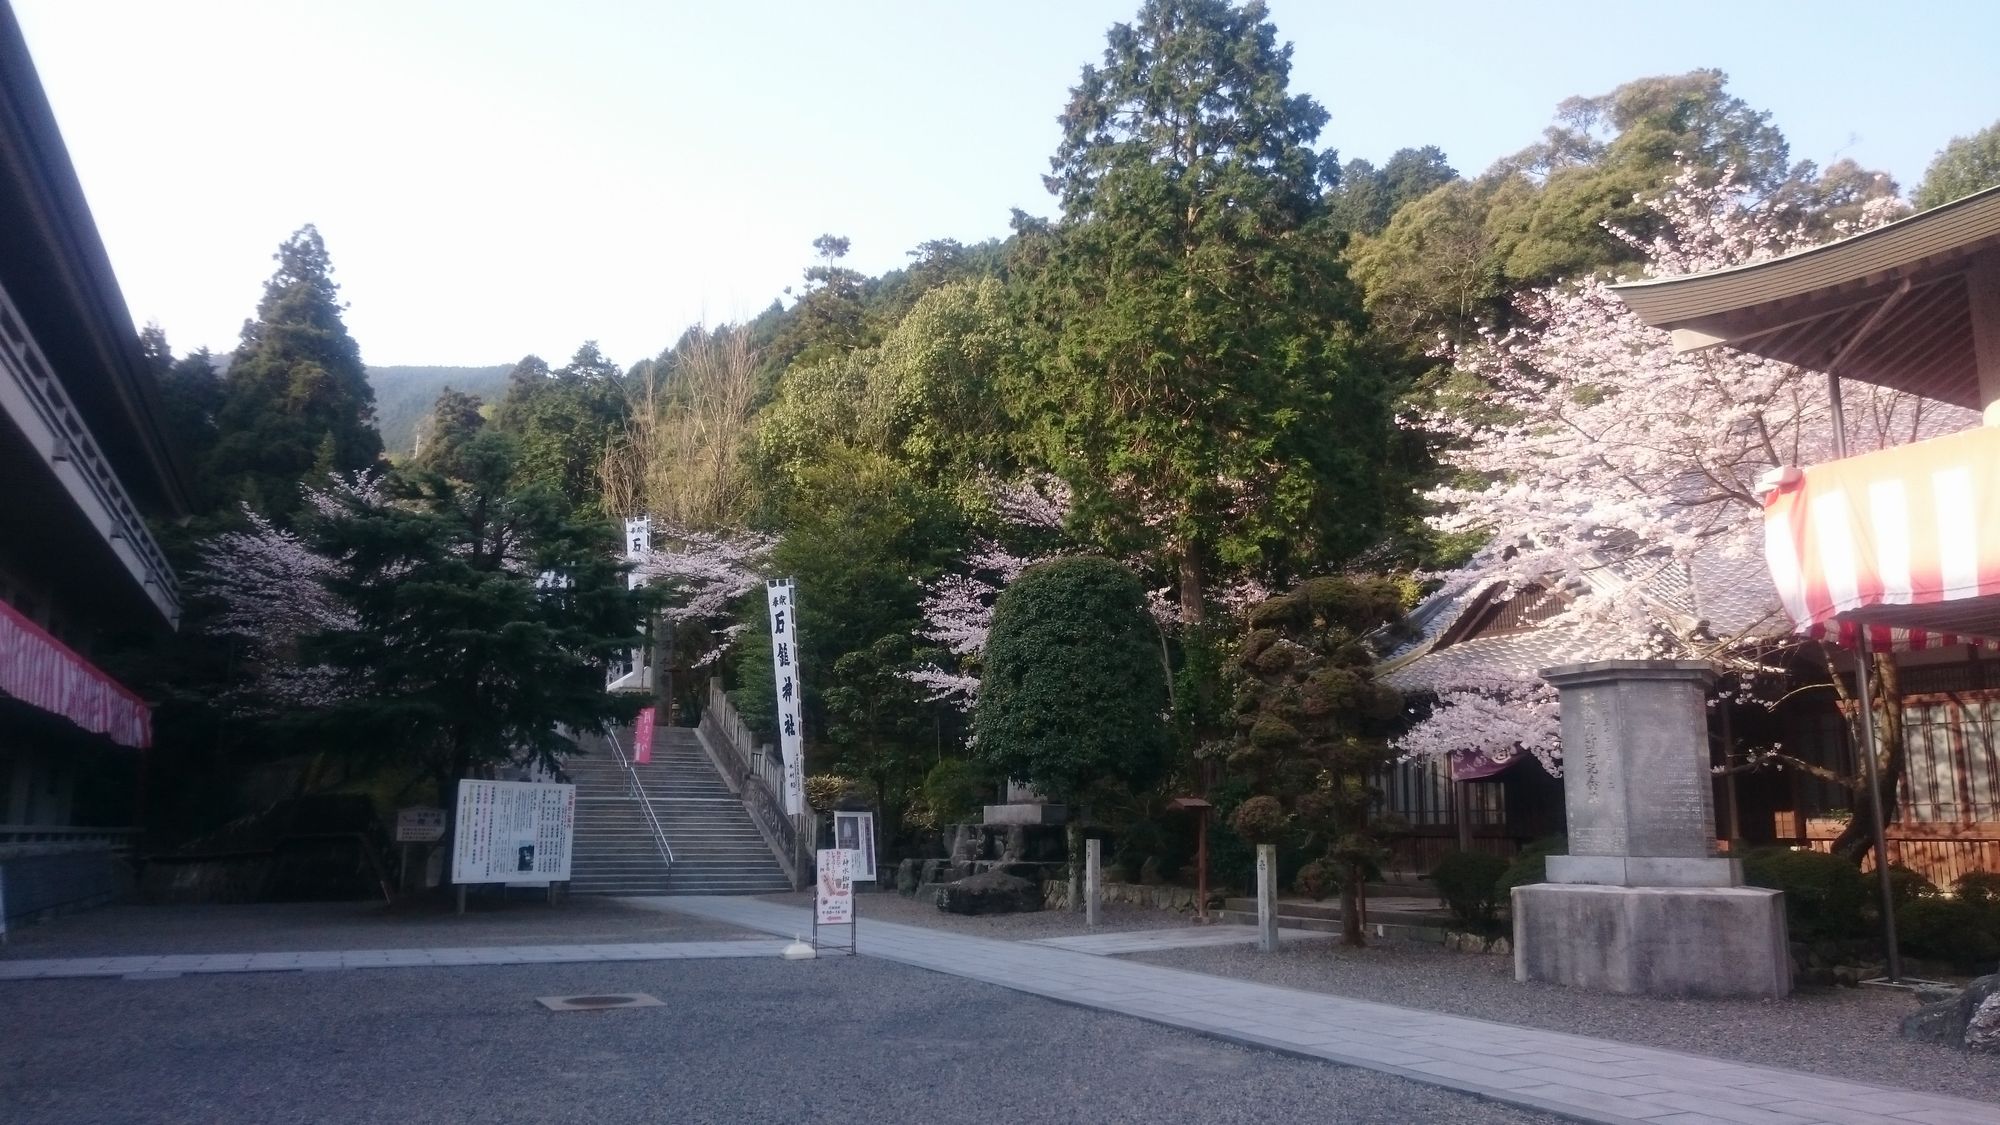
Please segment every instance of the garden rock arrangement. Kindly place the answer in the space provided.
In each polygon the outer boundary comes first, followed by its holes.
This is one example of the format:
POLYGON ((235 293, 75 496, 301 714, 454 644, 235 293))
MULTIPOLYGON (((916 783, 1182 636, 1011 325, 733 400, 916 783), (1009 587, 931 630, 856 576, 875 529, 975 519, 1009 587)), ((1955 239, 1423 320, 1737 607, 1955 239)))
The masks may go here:
POLYGON ((976 875, 946 884, 937 891, 936 905, 943 912, 970 915, 1039 911, 1042 907, 1042 893, 1036 882, 997 870, 976 875))
POLYGON ((2000 973, 1975 979, 1959 994, 1927 1004, 1902 1022, 1901 1032, 1904 1038, 1941 1044, 1973 1052, 2000 1055, 2000 973))

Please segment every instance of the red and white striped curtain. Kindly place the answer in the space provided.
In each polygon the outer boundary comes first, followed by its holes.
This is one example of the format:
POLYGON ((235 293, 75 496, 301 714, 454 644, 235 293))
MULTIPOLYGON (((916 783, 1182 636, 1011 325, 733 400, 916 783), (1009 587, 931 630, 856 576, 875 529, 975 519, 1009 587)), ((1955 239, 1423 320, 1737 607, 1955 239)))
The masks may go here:
POLYGON ((103 734, 122 745, 142 749, 151 745, 150 709, 142 699, 75 653, 11 606, 0 601, 0 692, 37 708, 61 716, 92 733, 103 734))
POLYGON ((2000 429, 1978 429, 1776 474, 1765 500, 1766 561, 1782 602, 1800 632, 1852 646, 1864 627, 1874 648, 1907 649, 1993 642, 2000 619, 2000 429))

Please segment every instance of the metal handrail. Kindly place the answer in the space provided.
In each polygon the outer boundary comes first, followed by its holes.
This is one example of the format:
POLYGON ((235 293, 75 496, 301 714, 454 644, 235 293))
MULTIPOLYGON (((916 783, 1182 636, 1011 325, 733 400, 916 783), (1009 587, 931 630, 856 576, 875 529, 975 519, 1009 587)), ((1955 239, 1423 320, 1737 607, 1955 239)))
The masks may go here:
POLYGON ((670 874, 674 859, 671 847, 649 799, 637 774, 635 765, 626 755, 614 732, 607 732, 607 740, 613 748, 621 764, 626 770, 633 791, 652 828, 656 843, 667 866, 670 874))

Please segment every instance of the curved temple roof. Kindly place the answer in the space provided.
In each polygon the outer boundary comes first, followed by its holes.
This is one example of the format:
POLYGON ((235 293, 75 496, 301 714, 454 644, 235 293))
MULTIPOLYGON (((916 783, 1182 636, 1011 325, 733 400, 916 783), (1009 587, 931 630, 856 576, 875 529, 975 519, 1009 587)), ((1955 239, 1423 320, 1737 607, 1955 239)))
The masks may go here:
POLYGON ((1999 186, 1849 238, 1761 262, 1700 274, 1627 283, 1612 288, 1648 325, 1672 331, 1677 352, 1721 345, 1822 371, 1838 366, 1840 375, 1975 409, 1983 406, 1970 284, 2000 286, 2000 190, 1999 186))

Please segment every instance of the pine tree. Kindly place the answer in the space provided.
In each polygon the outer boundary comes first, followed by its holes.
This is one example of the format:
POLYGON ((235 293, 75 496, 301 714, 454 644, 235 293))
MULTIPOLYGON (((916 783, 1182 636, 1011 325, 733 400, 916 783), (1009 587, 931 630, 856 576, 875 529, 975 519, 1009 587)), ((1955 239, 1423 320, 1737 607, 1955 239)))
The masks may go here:
POLYGON ((299 485, 325 472, 345 472, 367 468, 380 458, 383 443, 374 427, 374 398, 356 343, 347 332, 326 246, 317 230, 309 223, 284 242, 274 256, 280 265, 266 285, 255 319, 246 322, 224 381, 222 401, 216 415, 217 439, 206 466, 223 502, 247 502, 260 511, 286 518, 300 505, 299 485))

